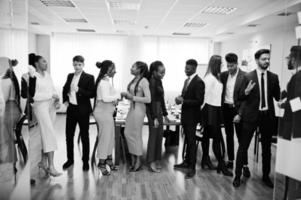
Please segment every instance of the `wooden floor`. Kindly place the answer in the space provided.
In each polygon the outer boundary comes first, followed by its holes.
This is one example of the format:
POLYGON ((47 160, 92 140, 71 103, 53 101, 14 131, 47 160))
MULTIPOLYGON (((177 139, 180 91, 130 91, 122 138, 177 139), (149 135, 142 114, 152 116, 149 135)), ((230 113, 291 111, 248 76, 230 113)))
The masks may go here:
MULTIPOLYGON (((119 170, 108 177, 103 177, 99 174, 98 170, 86 172, 82 172, 82 165, 79 148, 75 144, 75 165, 67 171, 63 171, 63 175, 56 178, 51 178, 43 177, 43 173, 39 173, 38 168, 33 168, 32 171, 37 179, 37 184, 31 188, 31 198, 35 200, 58 199, 98 199, 105 200, 109 199, 118 200, 138 200, 147 199, 162 200, 175 199, 180 200, 185 199, 189 200, 200 199, 204 200, 208 199, 219 200, 264 200, 273 199, 273 190, 268 188, 261 183, 261 159, 258 164, 253 161, 253 144, 251 144, 249 155, 249 165, 252 175, 249 180, 244 180, 242 186, 238 189, 232 188, 232 178, 217 174, 216 171, 209 171, 200 169, 201 148, 199 147, 197 170, 197 174, 193 179, 185 180, 183 172, 174 170, 173 165, 182 161, 181 156, 181 146, 164 152, 164 157, 162 161, 163 169, 161 173, 157 174, 149 172, 145 166, 143 171, 132 173, 128 172, 127 166, 123 164, 119 165, 119 170)), ((55 164, 58 170, 62 171, 62 165, 66 158, 65 135, 65 115, 58 115, 57 121, 55 126, 57 131, 58 150, 55 154, 55 164)), ((90 127, 90 143, 92 149, 96 136, 96 127, 90 127)), ((31 149, 32 157, 33 160, 38 160, 39 154, 39 147, 36 145, 37 150, 31 149)), ((145 148, 148 135, 146 126, 143 135, 145 148)), ((275 158, 275 150, 273 147, 273 157, 272 166, 274 166, 275 158)), ((277 189, 281 191, 282 185, 280 180, 277 189)), ((215 163, 214 156, 210 156, 215 163)), ((274 174, 274 170, 272 170, 272 179, 274 174)))

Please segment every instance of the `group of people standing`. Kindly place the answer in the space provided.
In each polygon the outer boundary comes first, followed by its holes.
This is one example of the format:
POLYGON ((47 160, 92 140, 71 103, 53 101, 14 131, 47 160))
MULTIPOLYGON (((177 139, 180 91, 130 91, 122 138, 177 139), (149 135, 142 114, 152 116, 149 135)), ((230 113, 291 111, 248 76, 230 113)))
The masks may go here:
MULTIPOLYGON (((248 149, 255 130, 258 128, 261 135, 262 153, 262 181, 272 189, 273 183, 269 177, 271 165, 271 149, 272 135, 277 131, 274 102, 280 100, 280 89, 278 76, 268 70, 270 62, 270 50, 262 49, 255 53, 257 68, 249 73, 244 72, 238 68, 238 58, 236 54, 230 53, 225 56, 228 71, 221 72, 222 64, 222 57, 218 55, 211 56, 205 76, 202 80, 197 74, 197 61, 193 59, 186 60, 185 71, 187 76, 181 94, 175 98, 175 103, 181 106, 181 122, 183 129, 187 148, 183 162, 174 166, 175 169, 188 169, 185 178, 193 178, 196 173, 197 150, 196 145, 196 129, 199 122, 204 128, 202 142, 202 158, 201 165, 202 169, 216 170, 226 176, 234 176, 231 170, 234 166, 234 132, 236 133, 239 145, 236 157, 234 186, 238 188, 241 184, 241 175, 248 178, 251 174, 248 165, 248 149), (228 161, 226 163, 221 143, 223 139, 221 128, 223 123, 226 135, 228 161), (213 152, 218 162, 217 166, 213 165, 209 156, 210 138, 213 139, 213 152)), ((162 82, 165 72, 164 64, 160 61, 152 62, 149 68, 146 63, 138 61, 133 64, 130 71, 134 77, 124 92, 117 92, 113 84, 113 78, 116 72, 115 64, 110 60, 95 63, 100 71, 95 83, 94 76, 83 71, 85 63, 83 57, 79 55, 73 58, 74 73, 70 73, 63 88, 63 102, 67 108, 66 125, 66 138, 67 160, 63 165, 63 169, 67 169, 74 164, 73 145, 76 125, 79 125, 82 144, 83 171, 89 170, 89 127, 90 115, 93 114, 98 126, 98 145, 97 149, 98 167, 103 176, 107 176, 117 169, 114 165, 112 157, 115 130, 114 115, 117 103, 123 99, 130 101, 130 106, 126 120, 124 133, 131 158, 130 171, 135 172, 142 169, 142 129, 145 116, 147 116, 149 125, 149 135, 146 160, 151 171, 159 174, 162 150, 163 122, 169 120, 164 98, 164 88, 162 82), (90 102, 94 97, 94 107, 90 102)), ((13 143, 9 146, 7 140, 13 140, 13 127, 21 114, 20 101, 20 95, 27 100, 25 111, 29 120, 29 128, 39 126, 42 144, 42 156, 38 166, 51 176, 57 176, 61 175, 54 166, 54 152, 57 148, 54 123, 56 110, 60 107, 59 98, 50 75, 47 71, 47 61, 41 56, 29 54, 29 72, 23 75, 20 88, 11 66, 17 64, 6 58, 0 58, 0 74, 4 74, 1 81, 1 96, 0 103, 5 103, 5 109, 0 109, 7 117, 6 129, 12 131, 4 135, 1 126, 0 155, 0 162, 16 162, 15 151, 6 148, 14 149, 13 143)), ((292 69, 298 69, 300 62, 301 49, 297 47, 291 50, 291 55, 299 55, 298 62, 293 62, 293 56, 289 57, 290 64, 292 69)), ((284 107, 288 105, 283 102, 280 106, 284 107)))

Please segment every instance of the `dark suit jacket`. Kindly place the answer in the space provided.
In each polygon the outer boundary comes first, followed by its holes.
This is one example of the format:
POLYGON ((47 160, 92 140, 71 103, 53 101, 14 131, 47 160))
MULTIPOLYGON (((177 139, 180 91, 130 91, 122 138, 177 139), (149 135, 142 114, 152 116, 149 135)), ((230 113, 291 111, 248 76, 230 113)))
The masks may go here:
POLYGON ((300 138, 301 136, 301 110, 294 112, 292 112, 290 101, 298 97, 301 98, 301 71, 300 71, 295 74, 294 74, 290 80, 287 85, 287 100, 285 104, 284 105, 284 110, 285 110, 283 118, 281 119, 280 132, 280 136, 281 136, 285 139, 291 139, 291 137, 296 138, 300 138))
MULTIPOLYGON (((234 88, 233 101, 234 99, 234 105, 237 111, 237 113, 240 113, 241 115, 241 103, 242 103, 239 99, 239 94, 240 88, 242 84, 244 76, 246 73, 243 71, 239 69, 238 68, 238 72, 234 88)), ((227 82, 229 73, 230 72, 226 71, 222 73, 221 72, 220 78, 223 85, 222 102, 222 106, 225 101, 225 96, 226 92, 227 82)))
POLYGON ((201 111, 200 108, 204 101, 205 85, 204 83, 198 75, 196 75, 190 82, 185 92, 183 87, 182 93, 181 97, 182 96, 184 100, 182 106, 181 116, 181 120, 182 124, 197 124, 200 120, 201 115, 201 111))
MULTIPOLYGON (((241 116, 242 114, 242 121, 250 122, 254 123, 257 122, 258 118, 259 111, 260 97, 260 91, 258 79, 256 70, 252 71, 252 72, 245 74, 239 94, 239 100, 243 101, 244 107, 243 105, 241 116), (245 90, 250 80, 251 80, 256 83, 256 84, 252 90, 249 95, 245 95, 245 90)), ((280 89, 278 77, 277 75, 269 71, 267 71, 267 93, 268 111, 268 115, 269 115, 271 119, 276 120, 275 115, 275 111, 273 99, 279 100, 280 98, 280 89)))
MULTIPOLYGON (((89 112, 90 113, 92 112, 92 108, 91 104, 90 99, 95 97, 95 85, 94 76, 84 72, 82 72, 81 76, 78 83, 78 91, 76 94, 77 102, 81 113, 89 112)), ((67 78, 67 80, 63 88, 63 102, 69 102, 69 98, 68 93, 70 92, 70 88, 74 73, 70 73, 67 78)))

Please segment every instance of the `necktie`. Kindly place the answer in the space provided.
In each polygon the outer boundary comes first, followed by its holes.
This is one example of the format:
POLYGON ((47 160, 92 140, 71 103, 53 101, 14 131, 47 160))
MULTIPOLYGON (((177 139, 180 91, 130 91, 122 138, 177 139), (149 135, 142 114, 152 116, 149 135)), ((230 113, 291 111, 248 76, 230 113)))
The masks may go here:
POLYGON ((264 77, 264 73, 261 73, 261 108, 267 107, 266 106, 265 91, 265 86, 264 77))
POLYGON ((189 84, 190 77, 188 77, 185 81, 184 85, 184 89, 183 92, 185 93, 189 84))

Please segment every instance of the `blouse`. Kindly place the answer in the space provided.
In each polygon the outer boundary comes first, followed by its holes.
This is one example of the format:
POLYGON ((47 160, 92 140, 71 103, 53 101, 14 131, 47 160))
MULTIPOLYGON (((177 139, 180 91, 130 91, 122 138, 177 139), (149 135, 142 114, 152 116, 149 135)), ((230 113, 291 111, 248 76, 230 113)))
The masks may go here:
POLYGON ((121 94, 117 92, 116 91, 110 83, 110 79, 108 77, 104 77, 99 83, 97 87, 97 100, 102 100, 104 102, 111 102, 115 101, 119 99, 121 99, 121 94))
POLYGON ((164 96, 164 90, 163 85, 161 79, 157 79, 152 77, 149 84, 151 96, 150 111, 151 116, 153 119, 157 118, 160 113, 159 112, 157 104, 159 102, 162 109, 163 115, 163 116, 167 116, 168 114, 166 108, 164 96))
POLYGON ((52 99, 52 96, 57 93, 54 87, 54 85, 51 77, 49 73, 47 72, 45 72, 44 76, 38 73, 35 73, 36 80, 36 84, 34 98, 33 96, 34 101, 39 101, 48 100, 52 99))
POLYGON ((211 73, 209 73, 204 77, 205 89, 205 103, 209 104, 209 105, 221 107, 221 102, 223 87, 222 83, 215 78, 211 73))

